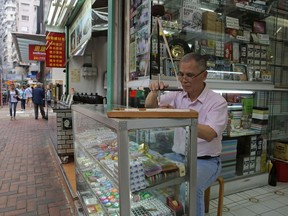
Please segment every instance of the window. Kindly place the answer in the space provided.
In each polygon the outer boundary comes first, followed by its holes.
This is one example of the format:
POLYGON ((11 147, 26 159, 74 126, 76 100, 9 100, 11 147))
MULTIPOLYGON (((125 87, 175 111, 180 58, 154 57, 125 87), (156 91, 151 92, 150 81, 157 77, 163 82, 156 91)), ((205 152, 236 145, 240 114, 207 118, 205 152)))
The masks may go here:
POLYGON ((29 11, 29 7, 30 5, 26 3, 21 3, 20 7, 22 10, 23 11, 29 11))
POLYGON ((21 15, 22 20, 29 21, 29 16, 22 15, 22 17, 21 15))
POLYGON ((22 26, 24 27, 21 27, 21 31, 24 32, 28 32, 29 30, 30 29, 26 26, 22 26))

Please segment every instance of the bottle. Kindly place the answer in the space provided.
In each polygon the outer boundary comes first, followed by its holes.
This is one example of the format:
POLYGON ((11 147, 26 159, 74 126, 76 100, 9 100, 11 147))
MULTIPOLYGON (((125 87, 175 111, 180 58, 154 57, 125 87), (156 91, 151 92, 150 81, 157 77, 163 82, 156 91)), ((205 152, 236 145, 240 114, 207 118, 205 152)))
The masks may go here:
POLYGON ((269 173, 268 184, 271 186, 276 186, 277 184, 277 173, 275 163, 273 164, 272 162, 272 167, 269 173))
POLYGON ((266 172, 269 173, 270 173, 271 170, 273 165, 270 159, 268 159, 266 165, 266 172))

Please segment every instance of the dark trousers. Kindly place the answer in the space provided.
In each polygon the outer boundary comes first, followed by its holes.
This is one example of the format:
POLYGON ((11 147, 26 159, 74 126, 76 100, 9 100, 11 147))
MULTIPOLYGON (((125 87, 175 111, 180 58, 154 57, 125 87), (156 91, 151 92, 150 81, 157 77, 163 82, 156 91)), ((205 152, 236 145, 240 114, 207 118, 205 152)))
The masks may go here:
POLYGON ((38 106, 40 108, 40 112, 42 116, 42 118, 45 118, 45 112, 43 106, 43 104, 34 104, 34 107, 35 119, 38 119, 38 106))
POLYGON ((26 106, 25 108, 26 103, 26 99, 21 99, 21 109, 25 110, 26 106))
POLYGON ((9 102, 9 108, 11 118, 12 116, 12 105, 13 107, 13 112, 14 116, 13 114, 14 118, 16 115, 16 111, 17 103, 19 102, 9 102))

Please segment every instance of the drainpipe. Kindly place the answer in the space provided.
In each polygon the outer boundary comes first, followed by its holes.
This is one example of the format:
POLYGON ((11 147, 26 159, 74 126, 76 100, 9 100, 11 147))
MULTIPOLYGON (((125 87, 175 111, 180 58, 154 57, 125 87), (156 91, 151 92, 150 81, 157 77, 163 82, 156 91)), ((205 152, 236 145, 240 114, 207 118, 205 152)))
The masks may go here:
POLYGON ((107 108, 109 111, 112 107, 113 102, 114 98, 114 59, 115 43, 114 39, 115 31, 114 21, 115 15, 115 4, 114 0, 108 0, 108 42, 107 61, 107 108))

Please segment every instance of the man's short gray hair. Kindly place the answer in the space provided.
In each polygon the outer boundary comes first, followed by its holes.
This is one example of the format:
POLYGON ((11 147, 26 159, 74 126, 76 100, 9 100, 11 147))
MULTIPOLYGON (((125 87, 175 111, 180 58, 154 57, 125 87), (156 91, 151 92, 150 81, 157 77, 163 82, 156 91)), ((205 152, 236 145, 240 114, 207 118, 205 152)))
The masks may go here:
POLYGON ((204 56, 197 54, 193 53, 189 53, 185 55, 184 55, 180 61, 180 65, 182 63, 187 63, 193 60, 195 60, 198 66, 199 70, 199 72, 206 70, 207 66, 207 62, 206 61, 205 56, 204 56))

